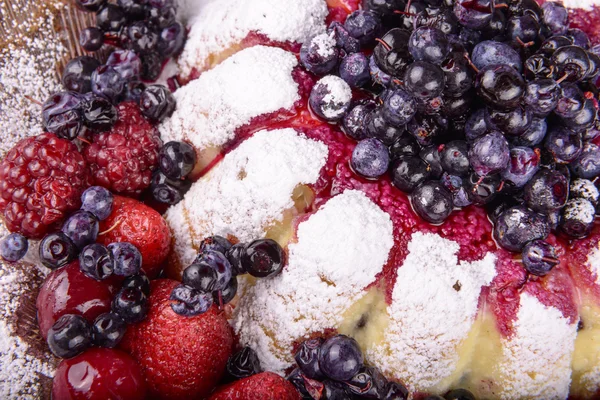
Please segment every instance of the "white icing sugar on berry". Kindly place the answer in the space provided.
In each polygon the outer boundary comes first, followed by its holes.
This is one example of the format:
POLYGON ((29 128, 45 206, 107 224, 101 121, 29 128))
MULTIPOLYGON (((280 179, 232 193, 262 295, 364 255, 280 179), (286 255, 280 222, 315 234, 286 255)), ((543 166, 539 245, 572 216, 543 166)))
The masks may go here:
POLYGON ((595 204, 599 200, 600 194, 597 188, 592 181, 585 179, 576 179, 571 183, 570 190, 571 194, 576 194, 576 196, 587 199, 595 204))
POLYGON ((311 184, 317 181, 320 171, 325 164, 328 154, 327 146, 320 142, 309 139, 291 128, 268 131, 259 131, 230 153, 204 177, 194 184, 182 201, 168 210, 165 217, 173 232, 175 254, 183 266, 190 264, 195 257, 200 243, 206 236, 215 235, 227 236, 232 235, 243 241, 249 241, 264 237, 266 229, 283 219, 283 212, 294 207, 292 195, 295 188, 299 185, 311 184))
POLYGON ((250 0, 246 1, 232 0, 206 1, 188 0, 179 0, 179 14, 186 22, 190 29, 186 44, 178 62, 183 75, 188 77, 194 68, 201 71, 211 68, 219 55, 227 54, 238 50, 240 42, 252 32, 256 32, 265 36, 272 41, 302 43, 315 35, 325 31, 325 19, 328 13, 326 2, 322 0, 250 0))
POLYGON ((590 202, 583 199, 571 199, 567 204, 564 210, 564 214, 565 218, 570 219, 577 220, 587 224, 591 223, 595 217, 595 208, 590 202))
POLYGON ((352 98, 352 91, 349 85, 344 80, 337 76, 333 75, 329 75, 320 79, 314 86, 323 85, 327 88, 327 93, 323 98, 322 102, 323 104, 322 111, 325 117, 332 120, 338 119, 342 117, 346 110, 344 106, 345 104, 349 104, 352 98))
POLYGON ((577 334, 577 323, 570 323, 557 308, 545 306, 535 297, 524 292, 520 298, 520 306, 514 326, 514 334, 509 338, 502 339, 502 360, 496 365, 499 372, 496 396, 502 399, 521 399, 525 398, 548 399, 567 399, 571 380, 571 362, 575 339, 577 334))
POLYGON ((587 261, 587 265, 589 269, 595 276, 595 283, 600 286, 600 241, 595 248, 588 254, 587 261))
POLYGON ((333 30, 330 34, 324 33, 318 35, 311 39, 311 43, 314 44, 317 54, 324 59, 327 59, 335 53, 336 49, 336 42, 333 30))
POLYGON ((360 191, 348 190, 331 199, 316 212, 298 226, 297 241, 288 246, 288 262, 281 274, 274 277, 258 280, 254 286, 248 287, 236 309, 233 320, 234 329, 240 338, 240 342, 256 350, 264 369, 282 373, 293 364, 292 344, 303 340, 313 333, 340 326, 344 312, 365 294, 365 287, 372 283, 387 261, 389 252, 393 245, 393 228, 390 217, 360 191))
MULTIPOLYGON (((400 379, 413 390, 426 390, 436 387, 455 370, 459 356, 457 352, 458 347, 467 337, 476 317, 482 287, 489 285, 495 275, 495 255, 488 253, 483 259, 472 262, 458 261, 459 244, 435 234, 414 233, 408 245, 408 254, 403 264, 398 270, 391 304, 388 308, 390 320, 382 342, 366 350, 366 359, 390 378, 400 379)), ((443 391, 447 388, 436 389, 443 391)))
POLYGON ((297 64, 297 59, 293 54, 277 48, 262 46, 256 46, 244 50, 234 55, 214 69, 203 74, 200 78, 177 90, 174 94, 178 106, 172 116, 159 125, 159 128, 163 141, 187 141, 195 147, 197 151, 212 147, 219 147, 234 138, 236 129, 248 123, 252 118, 282 109, 290 109, 299 98, 298 87, 291 74, 293 69, 297 64))

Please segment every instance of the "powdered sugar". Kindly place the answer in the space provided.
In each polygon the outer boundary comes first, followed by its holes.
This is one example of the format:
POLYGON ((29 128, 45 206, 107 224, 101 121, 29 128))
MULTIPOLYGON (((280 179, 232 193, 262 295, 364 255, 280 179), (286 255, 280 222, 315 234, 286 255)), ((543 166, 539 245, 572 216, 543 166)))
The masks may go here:
POLYGON ((571 183, 570 188, 570 196, 583 198, 588 200, 595 204, 596 204, 600 196, 599 192, 594 183, 589 180, 585 179, 576 179, 571 183))
POLYGON ((562 0, 563 5, 567 8, 579 8, 587 10, 591 10, 593 6, 597 6, 599 5, 598 0, 562 0))
POLYGON ((323 98, 322 102, 324 104, 322 108, 323 114, 327 119, 335 120, 342 117, 346 110, 344 105, 349 104, 352 98, 352 92, 350 87, 344 80, 337 76, 333 75, 329 75, 320 79, 315 85, 315 87, 321 85, 326 87, 327 93, 323 98))
POLYGON ((520 306, 515 324, 515 333, 511 338, 503 339, 503 357, 498 365, 499 375, 497 396, 502 399, 520 399, 527 398, 552 399, 564 399, 568 396, 571 377, 571 361, 577 329, 577 324, 570 324, 568 319, 564 317, 558 309, 545 306, 536 298, 524 292, 520 299, 520 306))
POLYGON ((292 208, 294 204, 291 196, 297 185, 314 183, 319 178, 319 172, 324 165, 328 154, 327 148, 323 143, 308 139, 291 128, 271 131, 260 131, 226 156, 210 173, 195 183, 180 203, 168 210, 165 216, 173 232, 175 254, 183 266, 191 263, 195 257, 200 242, 204 237, 215 234, 223 236, 232 235, 244 242, 264 237, 265 231, 269 226, 282 219, 284 210, 292 208))
POLYGON ((257 351, 263 368, 281 373, 293 363, 292 344, 314 332, 320 332, 327 328, 337 328, 341 322, 342 315, 351 305, 365 294, 364 288, 373 282, 387 260, 393 242, 392 223, 388 215, 359 191, 349 190, 332 198, 307 220, 298 226, 297 242, 289 245, 288 264, 280 275, 272 278, 258 280, 256 285, 248 288, 234 314, 233 326, 242 344, 250 346, 257 351))
MULTIPOLYGON (((388 377, 400 379, 413 390, 426 390, 437 386, 455 370, 458 358, 457 348, 467 336, 477 314, 477 308, 482 286, 488 285, 495 275, 495 256, 489 253, 481 260, 473 262, 458 261, 459 244, 434 234, 414 233, 408 245, 409 254, 398 270, 397 279, 388 311, 390 322, 384 334, 384 342, 366 351, 367 360, 382 370, 388 377)), ((437 387, 442 391, 446 389, 437 387)))
POLYGON ((596 276, 595 283, 600 285, 600 243, 598 246, 591 251, 588 255, 587 260, 587 265, 591 272, 596 276))
POLYGON ((336 41, 334 37, 334 33, 333 30, 330 34, 324 33, 318 35, 311 39, 311 44, 315 46, 316 53, 322 58, 326 59, 333 55, 336 50, 336 41))
POLYGON ((174 93, 177 103, 177 107, 173 115, 162 123, 159 127, 163 140, 189 141, 198 151, 210 147, 219 147, 234 138, 235 130, 247 123, 254 117, 284 109, 290 109, 299 98, 298 87, 291 74, 297 63, 296 56, 278 48, 256 46, 244 50, 231 57, 216 68, 204 74, 198 79, 181 88, 174 93))
POLYGON ((179 0, 180 16, 186 20, 190 30, 187 42, 178 62, 183 76, 188 76, 194 68, 202 71, 210 68, 217 54, 234 51, 234 47, 238 44, 251 32, 257 32, 264 35, 271 40, 279 42, 297 42, 301 43, 315 35, 325 31, 325 19, 328 12, 325 0, 251 0, 245 1, 231 0, 203 1, 179 0))
POLYGON ((593 205, 589 202, 582 199, 571 199, 567 204, 564 209, 564 214, 565 218, 572 219, 576 219, 586 224, 590 223, 594 220, 595 216, 595 209, 593 205))

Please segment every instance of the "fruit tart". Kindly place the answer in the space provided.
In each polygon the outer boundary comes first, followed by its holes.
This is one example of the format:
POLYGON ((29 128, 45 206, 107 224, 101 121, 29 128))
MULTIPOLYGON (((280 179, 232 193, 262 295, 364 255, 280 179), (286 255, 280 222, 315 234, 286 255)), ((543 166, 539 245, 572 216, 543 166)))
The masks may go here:
POLYGON ((600 399, 600 226, 597 219, 600 196, 600 88, 600 4, 522 0, 134 0, 55 0, 38 5, 19 1, 0 6, 2 41, 0 68, 0 221, 4 233, 0 243, 0 397, 8 399, 352 399, 600 399))

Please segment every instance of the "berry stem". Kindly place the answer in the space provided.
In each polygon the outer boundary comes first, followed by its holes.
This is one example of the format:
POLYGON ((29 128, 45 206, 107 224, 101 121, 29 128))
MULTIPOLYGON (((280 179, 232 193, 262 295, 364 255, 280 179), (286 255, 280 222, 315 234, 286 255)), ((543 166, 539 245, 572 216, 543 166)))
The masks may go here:
POLYGON ((110 232, 116 228, 122 221, 122 219, 119 219, 108 229, 104 231, 99 233, 98 235, 104 235, 110 232))
POLYGON ((379 38, 375 38, 375 40, 381 44, 386 48, 386 50, 390 51, 391 50, 391 46, 381 39, 379 38))
POLYGON ((474 65, 467 52, 466 53, 465 51, 464 56, 468 63, 471 67, 476 73, 479 73, 479 69, 474 65))
POLYGON ((397 14, 413 17, 417 16, 416 15, 412 13, 405 11, 395 10, 394 13, 397 14))
POLYGON ((565 79, 569 77, 569 74, 567 73, 565 73, 562 77, 557 80, 556 83, 558 84, 562 83, 565 79))
POLYGON ((526 48, 529 47, 533 46, 535 43, 532 41, 526 43, 522 41, 520 37, 519 38, 517 35, 516 40, 521 46, 526 48))
POLYGON ((42 106, 44 105, 39 101, 29 96, 25 95, 24 98, 25 98, 31 102, 35 104, 36 104, 41 107, 42 106))

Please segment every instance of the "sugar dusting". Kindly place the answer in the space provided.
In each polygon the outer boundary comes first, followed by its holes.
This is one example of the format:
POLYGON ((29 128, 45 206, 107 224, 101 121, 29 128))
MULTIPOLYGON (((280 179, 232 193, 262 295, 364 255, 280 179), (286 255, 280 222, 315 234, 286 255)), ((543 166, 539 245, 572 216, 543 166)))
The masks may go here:
POLYGON ((579 220, 586 224, 590 223, 594 220, 596 211, 594 206, 590 202, 583 199, 576 198, 569 201, 564 209, 564 215, 566 218, 579 220))
POLYGON ((590 270, 595 276, 595 283, 600 285, 600 242, 597 247, 596 247, 588 254, 587 261, 587 266, 590 270))
POLYGON ((413 390, 426 390, 436 386, 453 372, 458 360, 457 348, 468 335, 477 313, 479 299, 482 287, 490 284, 495 275, 495 256, 489 252, 483 259, 472 262, 458 261, 459 244, 434 234, 414 233, 408 245, 408 256, 398 270, 397 280, 392 296, 392 302, 388 309, 391 320, 384 334, 384 342, 366 351, 366 358, 389 377, 403 380, 413 390))
POLYGON ((212 70, 205 73, 198 79, 181 88, 174 93, 177 104, 175 113, 158 127, 164 141, 175 140, 179 141, 184 140, 190 142, 198 151, 209 147, 219 147, 234 138, 235 130, 257 116, 274 112, 280 109, 290 109, 299 98, 297 83, 293 80, 292 71, 297 64, 297 59, 293 54, 277 48, 261 46, 257 46, 243 50, 234 55, 212 70))
POLYGON ((329 75, 320 79, 315 85, 315 87, 322 85, 326 87, 327 93, 323 98, 323 114, 329 119, 333 120, 341 118, 345 112, 346 108, 342 107, 346 104, 349 104, 352 98, 352 92, 350 87, 344 80, 337 76, 333 75, 329 75))
POLYGON ((187 43, 178 61, 183 76, 189 76, 193 69, 204 70, 210 67, 212 57, 234 47, 250 33, 255 32, 265 35, 268 39, 279 42, 295 42, 302 43, 311 37, 325 31, 325 18, 328 12, 325 0, 253 0, 249 1, 229 0, 210 0, 206 1, 188 0, 179 0, 179 13, 190 28, 187 43))
POLYGON ((349 190, 332 198, 307 220, 298 226, 297 242, 289 245, 289 261, 283 272, 276 277, 258 280, 255 286, 248 288, 235 312, 233 326, 242 343, 251 347, 257 351, 263 368, 280 373, 293 364, 292 343, 307 337, 312 333, 339 327, 344 311, 364 295, 364 288, 373 282, 387 260, 393 241, 392 223, 390 217, 360 191, 349 190))
POLYGON ((292 194, 297 185, 314 183, 318 179, 320 170, 324 166, 328 153, 327 147, 323 143, 308 139, 293 129, 282 129, 270 131, 259 131, 230 153, 207 175, 194 184, 182 201, 168 210, 165 217, 173 232, 174 252, 183 266, 191 263, 195 257, 200 241, 208 235, 235 236, 241 241, 249 241, 264 237, 266 228, 282 219, 284 210, 293 208, 292 194))

